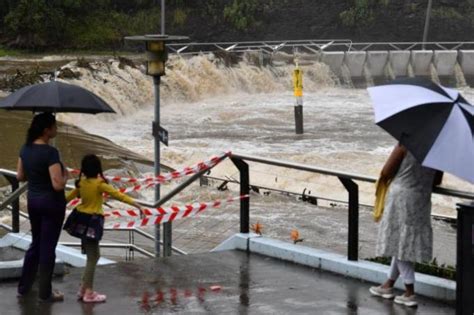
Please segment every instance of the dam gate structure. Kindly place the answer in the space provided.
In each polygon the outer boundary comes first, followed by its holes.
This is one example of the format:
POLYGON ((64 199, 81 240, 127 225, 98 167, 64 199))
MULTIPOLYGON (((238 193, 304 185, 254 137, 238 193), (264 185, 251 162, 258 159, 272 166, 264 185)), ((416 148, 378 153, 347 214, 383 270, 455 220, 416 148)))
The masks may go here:
POLYGON ((208 53, 213 53, 223 56, 233 54, 245 55, 249 60, 254 60, 259 67, 270 64, 275 66, 293 63, 297 51, 301 66, 308 66, 317 62, 326 64, 331 70, 344 84, 355 87, 364 87, 389 81, 397 78, 410 77, 422 77, 431 79, 446 86, 474 86, 474 42, 377 42, 355 43, 348 39, 317 39, 313 40, 297 40, 275 41, 197 43, 183 43, 170 45, 170 51, 181 56, 208 53))

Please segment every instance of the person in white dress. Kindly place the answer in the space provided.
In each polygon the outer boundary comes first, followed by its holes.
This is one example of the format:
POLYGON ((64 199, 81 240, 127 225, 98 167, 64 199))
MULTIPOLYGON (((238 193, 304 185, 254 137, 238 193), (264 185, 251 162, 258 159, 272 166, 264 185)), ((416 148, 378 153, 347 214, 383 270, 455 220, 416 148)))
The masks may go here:
POLYGON ((384 166, 381 173, 381 179, 391 179, 385 202, 384 212, 379 227, 375 253, 379 257, 391 257, 391 264, 387 280, 382 285, 369 288, 373 295, 389 299, 395 298, 395 303, 411 306, 417 306, 414 288, 415 279, 414 262, 427 262, 432 259, 433 243, 433 236, 431 222, 431 194, 434 187, 441 184, 443 173, 423 166, 415 158, 404 146, 397 144, 384 166), (400 275, 406 287, 404 295, 395 297, 393 287, 400 275))

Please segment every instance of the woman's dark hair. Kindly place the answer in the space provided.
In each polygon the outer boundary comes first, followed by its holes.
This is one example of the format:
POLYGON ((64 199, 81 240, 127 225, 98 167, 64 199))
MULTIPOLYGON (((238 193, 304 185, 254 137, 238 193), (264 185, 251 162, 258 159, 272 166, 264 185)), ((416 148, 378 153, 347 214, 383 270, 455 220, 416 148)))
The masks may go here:
POLYGON ((28 130, 26 140, 26 145, 30 145, 36 140, 43 135, 45 129, 53 127, 56 123, 56 119, 54 115, 50 113, 42 113, 35 116, 34 117, 28 130))
POLYGON ((79 178, 76 182, 76 187, 79 187, 79 183, 83 174, 87 178, 97 178, 99 175, 107 184, 108 182, 104 176, 100 159, 95 155, 94 154, 90 154, 83 157, 81 164, 81 168, 79 178))

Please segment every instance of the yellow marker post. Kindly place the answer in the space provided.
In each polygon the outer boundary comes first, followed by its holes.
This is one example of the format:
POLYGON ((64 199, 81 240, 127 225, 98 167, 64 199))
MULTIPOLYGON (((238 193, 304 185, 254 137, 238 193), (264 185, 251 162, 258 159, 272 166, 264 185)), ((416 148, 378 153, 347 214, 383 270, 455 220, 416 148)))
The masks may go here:
POLYGON ((293 72, 293 81, 294 95, 296 98, 296 104, 294 108, 295 112, 295 118, 296 134, 304 134, 303 121, 303 73, 298 64, 298 60, 295 60, 296 66, 295 70, 293 72))
POLYGON ((293 76, 294 96, 296 97, 302 97, 303 95, 303 73, 301 69, 297 66, 295 70, 293 72, 293 76))

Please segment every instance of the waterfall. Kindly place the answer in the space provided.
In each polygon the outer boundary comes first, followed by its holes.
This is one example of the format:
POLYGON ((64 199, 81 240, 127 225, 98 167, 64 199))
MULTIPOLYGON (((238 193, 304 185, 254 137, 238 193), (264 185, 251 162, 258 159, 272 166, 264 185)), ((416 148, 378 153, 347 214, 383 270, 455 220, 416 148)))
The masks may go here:
POLYGON ((433 63, 431 63, 430 66, 430 77, 432 81, 437 83, 440 84, 440 80, 437 69, 433 63))
POLYGON ((412 78, 416 76, 415 75, 414 69, 411 63, 410 64, 409 62, 407 71, 408 73, 408 77, 412 78))
POLYGON ((371 73, 369 67, 368 69, 367 63, 366 63, 363 68, 363 74, 365 78, 367 86, 367 87, 374 86, 374 81, 371 73))
POLYGON ((346 64, 343 64, 341 67, 341 71, 342 75, 343 83, 346 87, 352 88, 354 87, 350 73, 350 71, 346 64))
POLYGON ((456 86, 459 87, 466 87, 467 85, 467 83, 463 72, 461 67, 459 63, 456 62, 454 69, 454 71, 456 82, 456 86))
MULTIPOLYGON (((233 66, 229 67, 224 65, 223 61, 212 54, 184 58, 177 56, 172 56, 167 65, 166 76, 162 77, 161 96, 164 106, 170 102, 176 103, 183 102, 196 102, 206 98, 242 92, 252 94, 257 93, 292 92, 292 72, 295 66, 289 63, 279 67, 268 66, 260 67, 244 60, 233 66)), ((92 91, 103 98, 121 115, 130 114, 136 111, 141 107, 152 104, 154 98, 153 91, 153 84, 151 78, 144 74, 143 67, 134 68, 128 65, 123 66, 116 58, 105 61, 90 62, 90 66, 79 65, 77 61, 71 62, 61 68, 80 73, 80 78, 62 79, 64 81, 81 86, 92 91)), ((304 74, 304 87, 307 92, 315 91, 323 87, 335 87, 339 81, 326 64, 315 62, 301 66, 304 74)), ((114 116, 103 115, 106 119, 114 116)))
POLYGON ((393 68, 389 61, 385 68, 385 76, 386 76, 388 80, 392 80, 396 79, 396 76, 393 70, 393 68))

